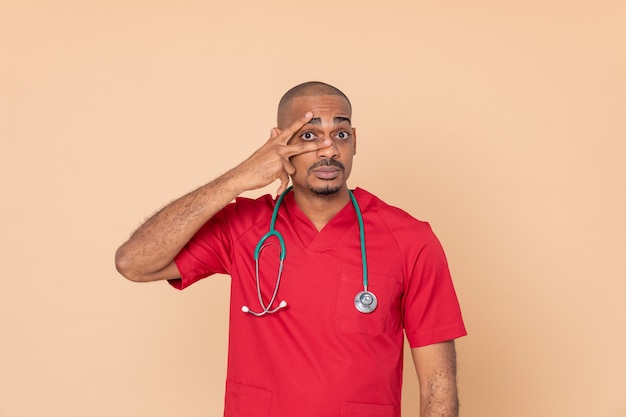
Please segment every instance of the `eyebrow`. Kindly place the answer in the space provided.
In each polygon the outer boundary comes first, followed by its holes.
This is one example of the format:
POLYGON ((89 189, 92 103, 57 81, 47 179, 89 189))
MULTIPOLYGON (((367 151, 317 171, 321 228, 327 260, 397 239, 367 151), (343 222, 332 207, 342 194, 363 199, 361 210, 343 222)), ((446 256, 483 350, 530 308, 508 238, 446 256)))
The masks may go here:
MULTIPOLYGON (((345 122, 351 123, 351 122, 350 118, 342 116, 336 116, 338 117, 334 117, 334 124, 336 125, 345 122)), ((318 117, 314 117, 316 118, 312 118, 309 122, 309 124, 317 125, 321 125, 321 119, 318 117)))

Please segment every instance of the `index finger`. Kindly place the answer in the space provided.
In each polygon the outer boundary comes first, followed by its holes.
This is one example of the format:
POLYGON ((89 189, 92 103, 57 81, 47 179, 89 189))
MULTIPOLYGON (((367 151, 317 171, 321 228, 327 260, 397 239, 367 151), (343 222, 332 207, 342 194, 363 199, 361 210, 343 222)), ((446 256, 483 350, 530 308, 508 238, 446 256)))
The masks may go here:
POLYGON ((310 152, 316 151, 331 145, 331 141, 328 137, 320 141, 301 142, 289 145, 289 144, 284 147, 282 153, 285 157, 290 158, 297 155, 310 152))
POLYGON ((300 118, 295 121, 288 127, 280 132, 276 139, 280 144, 286 145, 295 133, 297 132, 313 118, 313 112, 306 112, 304 116, 300 118))

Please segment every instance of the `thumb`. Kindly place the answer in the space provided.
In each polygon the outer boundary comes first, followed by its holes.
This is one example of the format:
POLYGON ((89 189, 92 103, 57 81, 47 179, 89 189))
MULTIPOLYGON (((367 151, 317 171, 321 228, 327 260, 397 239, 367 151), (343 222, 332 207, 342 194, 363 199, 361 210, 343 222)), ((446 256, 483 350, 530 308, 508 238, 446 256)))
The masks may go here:
POLYGON ((279 178, 280 182, 280 185, 277 191, 277 195, 280 195, 286 190, 289 185, 289 177, 285 171, 283 171, 279 178))

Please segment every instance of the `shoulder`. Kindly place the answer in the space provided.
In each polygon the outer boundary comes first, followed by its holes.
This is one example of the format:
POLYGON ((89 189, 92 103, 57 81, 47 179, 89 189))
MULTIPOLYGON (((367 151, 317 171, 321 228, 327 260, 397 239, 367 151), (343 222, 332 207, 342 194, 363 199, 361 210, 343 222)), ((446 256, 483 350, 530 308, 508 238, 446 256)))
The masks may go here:
POLYGON ((222 216, 229 220, 238 219, 238 220, 245 219, 252 222, 259 221, 266 218, 270 215, 275 205, 275 200, 271 195, 267 194, 256 198, 238 197, 232 202, 225 207, 222 211, 222 216))
POLYGON ((253 210, 266 208, 273 209, 276 201, 271 195, 266 194, 256 198, 242 197, 238 197, 228 206, 230 206, 239 210, 248 210, 253 209, 253 210))
POLYGON ((389 248, 394 247, 402 253, 420 253, 424 248, 431 247, 436 248, 442 246, 428 222, 416 218, 404 210, 389 204, 372 194, 358 187, 354 192, 356 199, 363 202, 362 211, 367 235, 372 237, 370 242, 374 239, 385 242, 389 248))
POLYGON ((446 260, 443 248, 438 238, 428 222, 416 218, 404 210, 386 203, 379 198, 364 190, 358 188, 355 192, 355 196, 358 200, 359 194, 365 205, 362 209, 366 232, 367 236, 371 237, 368 241, 370 247, 381 247, 388 254, 395 249, 409 265, 413 265, 418 259, 432 264, 445 265, 446 260))
POLYGON ((398 207, 388 204, 373 194, 361 188, 356 188, 353 193, 361 206, 362 214, 378 218, 381 223, 386 225, 391 229, 405 228, 430 230, 430 225, 425 221, 420 220, 404 210, 398 207))

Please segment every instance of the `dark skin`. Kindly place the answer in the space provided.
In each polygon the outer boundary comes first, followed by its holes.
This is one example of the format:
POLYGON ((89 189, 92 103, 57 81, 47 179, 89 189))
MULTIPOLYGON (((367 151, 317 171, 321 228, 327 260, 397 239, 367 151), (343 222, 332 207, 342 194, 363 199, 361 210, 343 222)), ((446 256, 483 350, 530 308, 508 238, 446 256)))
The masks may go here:
MULTIPOLYGON (((279 109, 278 126, 271 129, 269 139, 246 160, 217 179, 178 199, 164 208, 144 223, 116 252, 116 265, 120 273, 130 280, 141 282, 171 279, 181 277, 173 259, 201 226, 236 197, 245 191, 258 189, 279 180, 278 194, 286 189, 291 178, 296 203, 319 231, 350 201, 346 182, 349 178, 356 149, 356 131, 351 124, 351 107, 343 97, 335 95, 307 95, 294 98, 286 107, 279 109)), ((420 417, 454 417, 459 416, 456 385, 456 358, 454 342, 450 341, 412 349, 412 356, 419 381, 421 402, 420 417)))
POLYGON ((316 115, 292 136, 290 144, 318 143, 328 140, 329 145, 321 147, 313 152, 307 152, 292 156, 290 161, 295 170, 291 177, 296 201, 301 209, 320 231, 331 218, 349 202, 348 188, 346 183, 351 171, 353 159, 356 152, 356 130, 350 125, 351 109, 346 100, 340 96, 325 95, 296 97, 290 104, 289 109, 281 120, 286 124, 291 124, 297 119, 297 115, 309 111, 316 115))
POLYGON ((132 281, 143 282, 172 279, 180 276, 174 261, 175 257, 203 224, 235 198, 247 190, 254 190, 270 184, 277 180, 281 181, 278 192, 282 192, 287 187, 290 175, 295 173, 295 166, 290 162, 290 158, 305 153, 312 152, 329 145, 329 141, 288 143, 295 133, 301 129, 314 115, 306 111, 296 118, 283 130, 273 129, 267 142, 246 160, 217 179, 172 202, 144 223, 116 252, 116 267, 121 274, 132 281))

